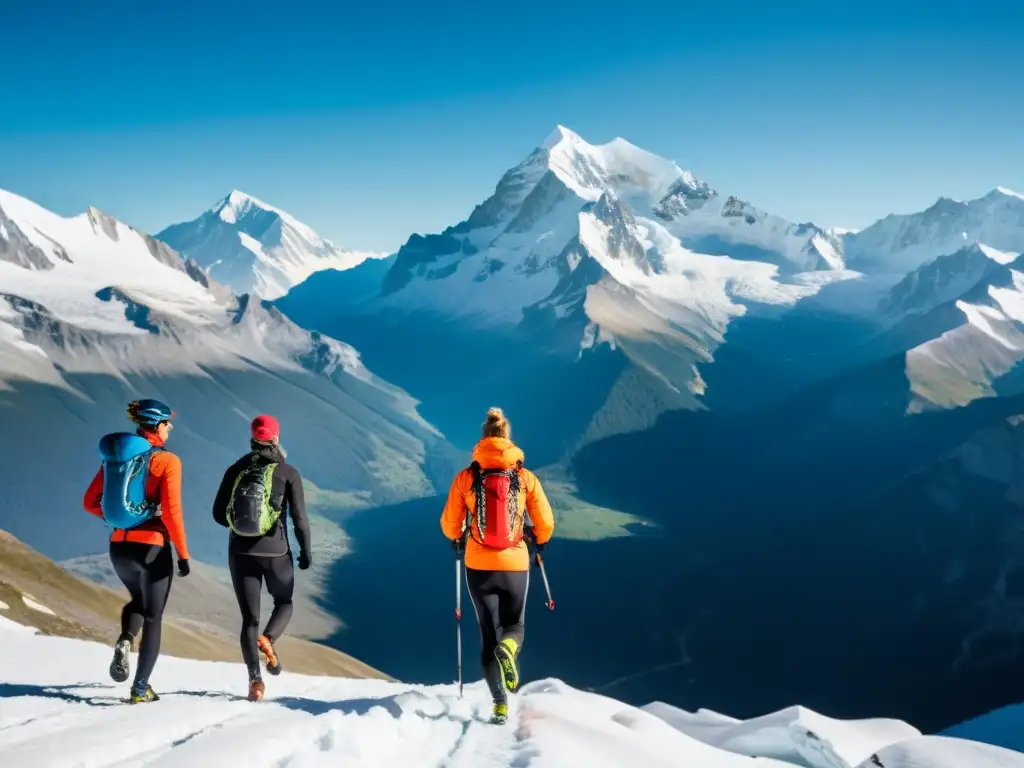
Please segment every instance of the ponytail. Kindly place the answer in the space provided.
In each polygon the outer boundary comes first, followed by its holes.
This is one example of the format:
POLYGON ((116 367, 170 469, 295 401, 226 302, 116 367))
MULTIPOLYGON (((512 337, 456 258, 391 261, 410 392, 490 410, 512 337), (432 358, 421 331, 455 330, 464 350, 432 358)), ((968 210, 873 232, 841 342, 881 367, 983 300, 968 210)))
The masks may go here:
POLYGON ((136 425, 136 434, 143 435, 153 431, 152 427, 142 424, 139 420, 139 412, 141 405, 138 400, 132 400, 127 407, 127 418, 136 425))

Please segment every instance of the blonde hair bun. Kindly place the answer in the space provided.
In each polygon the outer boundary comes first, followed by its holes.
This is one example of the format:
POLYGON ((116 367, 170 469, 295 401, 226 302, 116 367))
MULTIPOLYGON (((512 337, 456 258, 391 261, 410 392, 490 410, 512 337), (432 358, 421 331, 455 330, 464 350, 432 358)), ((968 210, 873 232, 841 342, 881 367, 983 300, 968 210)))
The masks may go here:
POLYGON ((482 427, 483 437, 498 437, 508 439, 511 431, 509 422, 501 408, 497 407, 491 407, 487 413, 486 419, 482 427))

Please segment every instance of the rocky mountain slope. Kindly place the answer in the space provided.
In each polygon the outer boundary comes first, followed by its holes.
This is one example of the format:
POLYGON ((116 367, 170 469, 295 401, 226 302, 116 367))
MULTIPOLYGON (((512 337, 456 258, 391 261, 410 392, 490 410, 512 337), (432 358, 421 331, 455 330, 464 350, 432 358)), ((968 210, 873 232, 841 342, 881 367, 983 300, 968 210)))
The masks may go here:
MULTIPOLYGON (((0 531, 0 616, 38 629, 45 634, 89 640, 112 645, 118 634, 121 608, 128 598, 124 588, 111 589, 78 578, 4 531, 0 531)), ((174 610, 183 598, 181 590, 191 577, 176 580, 169 603, 170 618, 165 619, 162 637, 162 653, 185 658, 219 661, 240 661, 240 653, 237 643, 237 627, 230 628, 172 617, 174 610)), ((292 636, 281 638, 280 645, 282 659, 287 658, 289 669, 299 672, 362 678, 388 678, 384 674, 336 650, 292 636)))

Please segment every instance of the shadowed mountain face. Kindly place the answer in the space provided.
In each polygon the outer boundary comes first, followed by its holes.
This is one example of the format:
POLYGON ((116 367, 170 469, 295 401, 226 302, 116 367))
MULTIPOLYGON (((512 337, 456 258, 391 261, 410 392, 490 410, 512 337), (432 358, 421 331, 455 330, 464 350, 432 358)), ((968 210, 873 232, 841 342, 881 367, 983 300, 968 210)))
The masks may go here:
POLYGON ((456 462, 442 443, 432 443, 429 450, 415 438, 381 420, 381 416, 326 380, 294 372, 257 371, 208 371, 208 376, 131 376, 123 380, 107 376, 78 376, 67 379, 83 396, 42 384, 20 383, 0 394, 5 442, 18 448, 25 461, 9 455, 0 466, 0 489, 7 501, 0 513, 0 521, 11 533, 55 558, 63 559, 105 551, 109 528, 81 509, 83 492, 100 465, 96 446, 101 435, 131 426, 123 416, 125 403, 142 391, 172 404, 178 415, 169 448, 182 457, 184 471, 183 498, 190 545, 194 558, 220 564, 226 556, 226 533, 212 521, 211 503, 225 469, 248 450, 248 420, 259 411, 273 412, 283 424, 282 439, 290 461, 318 487, 348 492, 353 508, 435 493, 447 481, 456 462), (370 437, 358 437, 363 428, 370 437))
MULTIPOLYGON (((588 543, 555 539, 545 558, 557 605, 553 614, 545 610, 539 573, 533 572, 522 670, 528 678, 551 675, 633 702, 663 700, 690 709, 704 707, 751 716, 797 702, 852 718, 883 712, 931 732, 1017 699, 1024 658, 1019 654, 1015 622, 1022 558, 1020 468, 1024 463, 1024 425, 1011 415, 1024 411, 1024 398, 989 400, 964 409, 907 417, 908 383, 900 365, 890 361, 859 375, 833 381, 798 399, 755 414, 678 413, 665 415, 652 430, 601 440, 582 449, 572 463, 581 492, 588 500, 630 511, 658 524, 629 538, 588 543)), ((329 642, 376 665, 389 658, 397 678, 441 682, 454 678, 453 562, 437 525, 443 498, 405 503, 378 515, 362 514, 346 523, 354 553, 336 564, 325 607, 339 613, 349 626, 329 642), (405 637, 395 632, 392 605, 417 632, 419 653, 402 653, 405 637), (365 579, 385 557, 390 564, 388 577, 365 579)), ((469 674, 476 674, 478 641, 472 620, 464 627, 469 674)))
POLYGON ((626 361, 612 350, 601 350, 581 361, 559 355, 556 350, 538 350, 534 341, 522 333, 482 334, 459 325, 438 321, 437 316, 413 316, 392 321, 385 317, 339 317, 318 325, 326 333, 345 333, 352 343, 372 350, 364 358, 385 380, 392 376, 416 383, 418 409, 428 421, 439 426, 449 441, 461 446, 470 446, 479 436, 479 427, 488 408, 499 404, 513 422, 516 438, 529 453, 532 465, 539 466, 558 461, 579 437, 624 369, 626 361))

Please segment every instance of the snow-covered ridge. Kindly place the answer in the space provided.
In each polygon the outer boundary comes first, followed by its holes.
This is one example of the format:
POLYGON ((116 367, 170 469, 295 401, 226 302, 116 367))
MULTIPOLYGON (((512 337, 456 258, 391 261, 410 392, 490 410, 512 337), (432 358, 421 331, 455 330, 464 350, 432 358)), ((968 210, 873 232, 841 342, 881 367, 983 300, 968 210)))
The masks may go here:
POLYGON ((379 258, 387 254, 347 250, 318 235, 314 230, 288 213, 245 193, 235 190, 193 221, 173 225, 160 232, 157 237, 201 265, 211 276, 237 293, 253 293, 265 299, 278 298, 314 272, 325 269, 347 270, 368 258, 379 258))
MULTIPOLYGON (((279 311, 248 295, 237 297, 189 260, 185 261, 172 248, 95 209, 70 218, 61 217, 20 196, 0 190, 0 213, 5 223, 6 260, 0 260, 0 383, 24 379, 66 387, 65 376, 84 373, 122 376, 127 373, 206 375, 205 366, 236 370, 255 365, 328 377, 342 374, 354 377, 383 393, 401 409, 413 411, 412 402, 402 391, 374 377, 351 346, 295 325, 279 311), (18 257, 31 252, 32 260, 18 257)), ((236 197, 233 202, 242 211, 250 202, 236 197)), ((436 430, 413 414, 417 422, 433 434, 436 430)))
POLYGON ((942 197, 924 211, 912 214, 890 215, 862 230, 843 238, 847 264, 854 269, 867 272, 907 274, 942 255, 951 254, 978 241, 998 250, 1011 253, 1024 253, 1024 196, 1002 187, 998 187, 982 197, 964 202, 942 197))
POLYGON ((168 768, 213 765, 326 765, 449 768, 555 768, 578 764, 599 768, 680 768, 793 768, 1016 768, 1024 765, 1023 754, 968 740, 923 736, 910 725, 892 720, 838 721, 798 707, 744 722, 703 710, 693 714, 662 704, 636 708, 596 694, 584 693, 554 679, 529 682, 513 697, 509 723, 501 728, 485 722, 490 702, 481 681, 468 685, 461 700, 453 685, 432 686, 298 675, 287 672, 268 679, 267 697, 257 705, 244 700, 246 674, 242 665, 161 657, 151 682, 162 699, 152 704, 131 706, 119 703, 127 690, 106 680, 110 649, 100 644, 42 635, 0 617, 0 680, 6 705, 0 711, 0 752, 11 765, 33 764, 54 767, 158 764, 168 768))
POLYGON ((0 211, 9 224, 7 237, 0 240, 19 249, 7 252, 13 257, 0 262, 0 284, 5 292, 42 304, 58 319, 83 329, 105 332, 135 332, 125 321, 121 311, 98 298, 96 292, 114 285, 143 299, 153 310, 189 323, 205 323, 222 310, 229 298, 219 286, 199 284, 193 277, 194 268, 164 244, 92 208, 82 214, 68 218, 61 217, 22 197, 0 190, 0 211), (30 254, 30 259, 17 259, 17 252, 30 254), (16 226, 19 238, 12 237, 16 226))
POLYGON ((942 304, 958 299, 987 277, 994 277, 1006 266, 1015 262, 1020 255, 999 250, 979 242, 961 249, 955 253, 941 256, 913 271, 896 284, 880 304, 881 311, 895 318, 910 314, 922 314, 942 304))
MULTIPOLYGON (((934 406, 947 407, 964 405, 982 397, 996 396, 995 385, 999 378, 1011 372, 1024 358, 1024 272, 1004 265, 1001 272, 982 282, 967 296, 956 301, 955 306, 964 316, 964 323, 907 352, 907 371, 912 390, 917 397, 911 408, 916 410, 934 406)), ((1003 394, 1015 394, 1017 390, 1006 390, 1003 394)))

